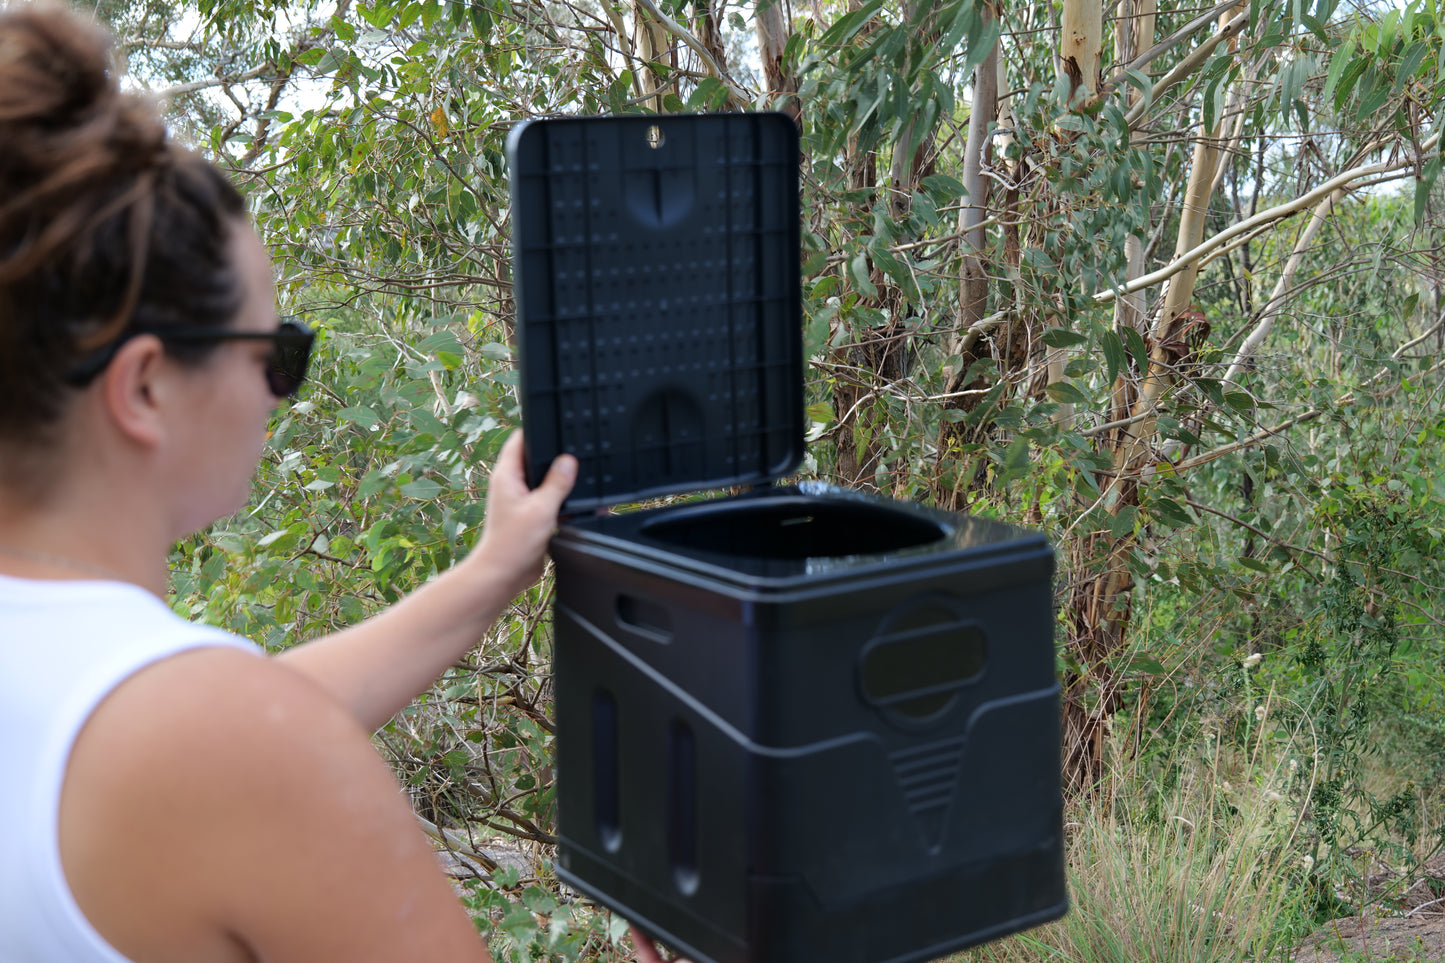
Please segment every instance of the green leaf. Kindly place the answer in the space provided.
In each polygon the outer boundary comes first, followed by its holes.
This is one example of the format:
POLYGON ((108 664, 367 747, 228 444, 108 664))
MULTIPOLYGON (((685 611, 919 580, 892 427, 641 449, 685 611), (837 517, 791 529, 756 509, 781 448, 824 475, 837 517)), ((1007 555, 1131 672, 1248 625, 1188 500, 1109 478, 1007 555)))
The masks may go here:
POLYGON ((439 330, 422 339, 416 346, 420 352, 428 354, 444 351, 451 353, 460 353, 462 349, 456 333, 450 330, 439 330))
POLYGON ((1154 675, 1164 675, 1167 671, 1164 665, 1156 659, 1150 656, 1142 654, 1136 654, 1129 659, 1123 668, 1124 672, 1131 673, 1154 675))
POLYGON ((1417 178, 1415 183, 1414 200, 1414 218, 1416 226, 1423 226, 1428 207, 1429 196, 1434 185, 1438 178, 1442 168, 1442 158, 1438 154, 1427 162, 1417 178))
POLYGON ((1086 334, 1060 327, 1054 327, 1046 330, 1040 340, 1049 347, 1060 348, 1086 343, 1089 339, 1086 334))
MULTIPOLYGON (((728 102, 728 88, 719 79, 710 76, 702 79, 688 97, 687 105, 689 109, 704 111, 717 109, 722 107, 728 102)), ((795 33, 794 37, 801 36, 795 33)))
POLYGON ((391 482, 389 477, 384 473, 378 470, 372 470, 364 476, 358 486, 358 496, 363 499, 369 498, 389 486, 391 482))
POLYGON ((1089 398, 1079 389, 1074 385, 1068 382, 1059 382, 1048 385, 1045 389, 1050 398, 1060 403, 1086 405, 1090 404, 1089 398))
POLYGON ((515 941, 524 947, 531 942, 539 927, 535 918, 529 909, 522 905, 515 905, 506 915, 499 924, 498 928, 505 932, 515 941))
POLYGON ((1149 369, 1149 352, 1144 338, 1138 331, 1131 327, 1125 326, 1123 330, 1123 337, 1141 377, 1147 376, 1149 369))
POLYGON ((1152 96, 1153 84, 1149 75, 1139 69, 1130 69, 1125 71, 1125 80, 1128 85, 1139 91, 1143 98, 1143 102, 1146 108, 1152 104, 1152 96))
POLYGON ((1261 560, 1252 557, 1240 556, 1237 560, 1240 566, 1250 570, 1262 573, 1268 573, 1272 571, 1271 567, 1261 560))
POLYGON ((1106 330, 1101 333, 1099 340, 1100 346, 1104 353, 1108 372, 1108 381, 1113 382, 1124 368, 1126 361, 1126 352, 1120 336, 1114 330, 1106 330))
POLYGON ((1149 507, 1156 518, 1165 523, 1172 528, 1184 528, 1191 527, 1196 524, 1196 520, 1185 507, 1174 500, 1166 497, 1157 497, 1152 500, 1149 507))
POLYGON ((1334 42, 1325 31, 1325 23, 1316 17, 1304 12, 1300 17, 1300 23, 1304 26, 1322 43, 1329 45, 1334 42))
POLYGON ((344 420, 348 421, 364 429, 370 429, 376 426, 380 421, 373 409, 361 407, 346 407, 338 411, 337 415, 344 420))
POLYGON ((325 51, 314 66, 314 72, 319 75, 324 75, 333 71, 346 62, 348 58, 347 53, 339 48, 332 48, 325 51))
POLYGON ((1108 526, 1111 533, 1115 538, 1123 538, 1132 534, 1135 530, 1138 512, 1137 508, 1131 505, 1127 505, 1108 518, 1108 526))
POLYGON ((1416 41, 1407 50, 1396 73, 1396 78, 1391 92, 1398 93, 1405 84, 1413 78, 1425 56, 1429 51, 1428 45, 1422 41, 1416 41))
POLYGON ((1371 58, 1367 53, 1361 52, 1357 56, 1349 60, 1344 68, 1337 87, 1335 91, 1334 104, 1336 110, 1342 110, 1345 102, 1350 96, 1356 83, 1371 63, 1371 58))
MULTIPOLYGON (((945 12, 951 6, 955 13, 943 29, 938 50, 957 51, 959 42, 967 33, 970 37, 978 35, 979 27, 979 7, 973 3, 943 4, 945 12)), ((932 4, 919 4, 920 9, 938 9, 932 4)))
POLYGON ((971 74, 985 59, 998 43, 1002 32, 1001 17, 993 16, 979 19, 983 23, 980 31, 969 30, 968 47, 964 67, 965 71, 971 74))
POLYGON ((882 238, 875 237, 874 242, 870 247, 871 254, 874 264, 880 269, 900 287, 916 296, 912 275, 906 264, 899 260, 885 245, 882 238))
POLYGON ((1390 98, 1390 90, 1385 77, 1372 70, 1365 77, 1361 87, 1359 101, 1355 113, 1356 118, 1363 121, 1371 121, 1390 98))
POLYGON ((444 489, 442 485, 433 480, 424 478, 409 482, 400 486, 400 491, 405 495, 415 498, 427 500, 436 498, 444 489))
POLYGON ((1252 411, 1257 406, 1254 397, 1246 392, 1238 391, 1226 391, 1223 396, 1224 406, 1239 411, 1252 411))
POLYGON ((876 297, 878 292, 870 277, 870 270, 867 251, 860 253, 850 260, 849 265, 850 274, 854 280, 856 289, 864 296, 870 298, 876 297))
POLYGON ((946 174, 934 174, 923 178, 921 182, 922 186, 937 196, 941 200, 952 200, 964 197, 966 191, 962 183, 956 179, 946 174))
POLYGON ((860 8, 839 18, 818 40, 818 45, 823 47, 840 46, 852 39, 864 25, 882 9, 882 0, 871 0, 860 8))
POLYGON ((523 892, 523 903, 535 914, 547 915, 557 911, 559 905, 555 898, 540 886, 530 886, 523 892))

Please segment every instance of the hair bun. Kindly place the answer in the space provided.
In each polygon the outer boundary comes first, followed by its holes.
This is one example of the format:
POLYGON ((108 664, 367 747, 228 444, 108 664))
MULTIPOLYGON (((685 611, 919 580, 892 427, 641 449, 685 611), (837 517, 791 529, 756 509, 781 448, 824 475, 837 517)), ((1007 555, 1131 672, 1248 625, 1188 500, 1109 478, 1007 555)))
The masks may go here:
POLYGON ((110 42, 104 31, 58 7, 22 6, 11 10, 0 19, 0 124, 12 125, 32 124, 54 129, 83 121, 116 97, 118 91, 110 69, 110 42))
POLYGON ((69 379, 75 363, 131 326, 222 325, 234 320, 246 290, 234 266, 231 241, 236 225, 245 223, 245 201, 215 166, 169 141, 161 118, 147 98, 120 92, 108 35, 96 25, 59 6, 21 3, 0 10, 0 485, 6 484, 8 444, 43 447, 77 387, 69 379))
POLYGON ((114 172, 142 169, 162 161, 168 151, 166 129, 153 107, 140 97, 120 93, 111 57, 112 44, 106 31, 58 6, 28 5, 0 14, 0 145, 0 197, 14 197, 35 189, 73 187, 77 174, 92 178, 109 169, 114 172))

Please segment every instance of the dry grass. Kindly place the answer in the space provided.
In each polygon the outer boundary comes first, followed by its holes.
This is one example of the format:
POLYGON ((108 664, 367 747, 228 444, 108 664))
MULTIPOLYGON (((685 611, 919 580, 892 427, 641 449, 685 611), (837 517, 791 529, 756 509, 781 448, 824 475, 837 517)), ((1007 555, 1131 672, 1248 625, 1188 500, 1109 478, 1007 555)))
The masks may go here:
POLYGON ((955 963, 1032 963, 1036 961, 1077 961, 1081 963, 1125 963, 1286 959, 1295 935, 1282 921, 1300 919, 1300 884, 1310 870, 1301 857, 1302 813, 1289 788, 1299 782, 1295 740, 1273 732, 1249 742, 1249 751, 1219 750, 1215 741, 1174 750, 1194 756, 1172 790, 1162 797, 1141 768, 1116 768, 1108 799, 1074 806, 1068 823, 1071 911, 1062 921, 954 957, 955 963))

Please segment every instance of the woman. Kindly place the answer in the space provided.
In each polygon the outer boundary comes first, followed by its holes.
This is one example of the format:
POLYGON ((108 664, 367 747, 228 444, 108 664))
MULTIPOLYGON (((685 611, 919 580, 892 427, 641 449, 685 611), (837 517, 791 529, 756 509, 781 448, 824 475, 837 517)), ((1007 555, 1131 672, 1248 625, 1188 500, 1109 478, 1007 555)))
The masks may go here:
POLYGON ((577 467, 564 456, 534 492, 524 484, 519 437, 508 440, 491 477, 485 530, 474 552, 450 571, 370 621, 267 659, 244 639, 177 619, 165 605, 167 552, 177 539, 241 507, 278 398, 296 389, 304 373, 310 333, 276 319, 270 262, 235 191, 212 166, 173 144, 149 106, 118 91, 104 35, 59 9, 18 6, 0 13, 0 727, 7 749, 0 785, 0 959, 9 963, 487 960, 485 947, 449 887, 398 786, 367 736, 468 650, 512 597, 538 576, 549 534, 577 467))

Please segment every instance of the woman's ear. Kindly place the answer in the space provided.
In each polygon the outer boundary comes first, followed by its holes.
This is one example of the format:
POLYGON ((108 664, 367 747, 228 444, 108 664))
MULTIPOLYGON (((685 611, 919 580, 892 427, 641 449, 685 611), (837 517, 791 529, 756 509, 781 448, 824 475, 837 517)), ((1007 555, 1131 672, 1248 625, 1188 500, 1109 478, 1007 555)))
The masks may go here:
POLYGON ((106 416, 125 438, 138 445, 149 448, 160 444, 164 440, 165 427, 162 404, 166 394, 166 377, 169 373, 163 343, 156 336, 147 334, 132 337, 120 347, 103 374, 101 399, 106 416))

